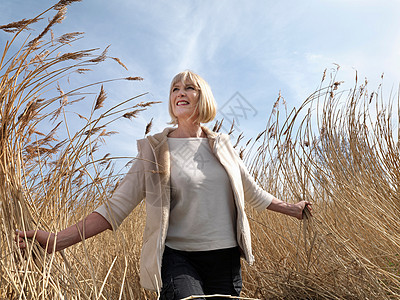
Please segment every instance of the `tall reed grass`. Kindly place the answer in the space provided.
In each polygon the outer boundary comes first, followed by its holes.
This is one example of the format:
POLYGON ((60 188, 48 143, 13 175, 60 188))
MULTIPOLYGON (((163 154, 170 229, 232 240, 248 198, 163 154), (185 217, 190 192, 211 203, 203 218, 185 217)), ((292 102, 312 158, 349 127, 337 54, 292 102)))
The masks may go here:
POLYGON ((259 142, 252 145, 257 147, 255 156, 247 158, 252 171, 260 184, 282 198, 294 201, 305 199, 314 203, 314 218, 303 221, 300 227, 280 214, 256 215, 252 213, 253 237, 258 263, 246 270, 248 294, 255 297, 293 299, 396 299, 400 296, 399 189, 399 101, 394 94, 388 99, 383 98, 382 85, 375 91, 369 92, 367 80, 359 85, 356 78, 354 87, 347 91, 339 89, 341 82, 336 81, 336 70, 326 79, 324 74, 321 88, 307 98, 299 109, 293 109, 289 114, 284 108, 284 98, 278 99, 266 129, 258 136, 259 142))
MULTIPOLYGON (((113 166, 113 157, 109 154, 99 156, 99 148, 113 132, 107 129, 110 124, 120 118, 132 119, 155 102, 139 102, 143 94, 121 101, 111 109, 107 102, 106 85, 114 81, 138 81, 140 76, 111 79, 75 87, 68 84, 70 78, 82 76, 100 63, 110 58, 126 68, 119 58, 108 57, 108 48, 98 54, 96 49, 70 51, 71 45, 81 38, 82 33, 75 32, 45 39, 51 33, 51 28, 65 17, 67 7, 72 1, 61 1, 38 17, 1 26, 0 29, 15 33, 4 45, 0 65, 0 170, 1 181, 0 190, 1 239, 0 299, 85 299, 116 298, 125 291, 122 298, 133 298, 128 295, 141 294, 136 276, 137 266, 135 254, 139 245, 127 248, 123 240, 123 234, 103 235, 97 242, 103 240, 103 245, 95 252, 88 249, 98 246, 85 241, 79 246, 65 252, 50 255, 35 243, 30 243, 26 251, 16 249, 14 239, 15 230, 42 229, 57 232, 81 219, 108 197, 118 183, 119 177, 113 166), (54 8, 55 14, 38 36, 24 35, 24 31, 54 8), (88 108, 87 101, 93 101, 92 108, 87 111, 76 111, 77 107, 88 108), (110 242, 118 245, 114 253, 109 247, 110 242), (123 270, 120 275, 109 273, 114 269, 123 270), (93 87, 98 90, 97 95, 92 95, 93 87), (63 91, 63 85, 68 87, 68 91, 63 91), (72 118, 70 111, 75 112, 72 118)), ((137 218, 139 224, 130 232, 135 233, 141 225, 141 218, 137 218)), ((141 214, 140 208, 135 214, 141 214)))
MULTIPOLYGON (((14 241, 15 229, 43 229, 57 232, 81 219, 111 195, 122 175, 113 169, 113 155, 99 155, 99 149, 114 132, 108 131, 108 125, 119 118, 132 118, 155 102, 137 102, 142 95, 123 100, 117 106, 108 108, 106 88, 110 80, 70 88, 65 79, 69 76, 80 76, 108 58, 108 49, 98 54, 93 49, 68 52, 66 47, 81 37, 81 33, 70 33, 44 41, 51 31, 51 27, 61 21, 71 1, 61 1, 53 7, 57 12, 37 37, 21 41, 24 29, 49 11, 35 18, 0 27, 15 34, 5 45, 0 63, 0 201, 0 263, 0 299, 155 299, 158 295, 141 289, 138 279, 138 265, 145 210, 144 204, 134 210, 118 231, 105 233, 60 252, 48 254, 33 241, 25 251, 18 249, 14 241), (95 87, 98 91, 90 111, 79 112, 79 104, 91 100, 87 90, 95 87), (72 131, 70 115, 67 111, 75 111, 82 126, 72 131), (63 86, 68 86, 68 91, 63 92, 63 86)), ((257 213, 247 208, 252 227, 255 264, 251 266, 243 263, 244 284, 243 297, 270 299, 396 299, 400 295, 399 190, 399 104, 397 99, 383 99, 380 90, 368 93, 367 84, 355 82, 354 88, 347 92, 342 90, 334 72, 322 80, 321 87, 306 99, 300 108, 288 112, 282 97, 277 100, 266 129, 239 151, 259 184, 282 199, 295 202, 304 198, 314 203, 314 216, 301 222, 275 213, 257 213)), ((118 80, 140 80, 138 76, 118 80)), ((119 59, 110 57, 123 66, 119 59)))

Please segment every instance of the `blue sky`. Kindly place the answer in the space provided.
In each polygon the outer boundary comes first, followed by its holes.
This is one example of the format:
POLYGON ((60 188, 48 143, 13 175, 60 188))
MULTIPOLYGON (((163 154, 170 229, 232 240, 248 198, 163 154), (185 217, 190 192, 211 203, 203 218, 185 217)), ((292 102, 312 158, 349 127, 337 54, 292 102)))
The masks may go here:
MULTIPOLYGON (((225 109, 218 114, 218 118, 229 113, 226 109, 232 101, 241 101, 247 105, 247 115, 233 105, 240 124, 238 130, 243 131, 248 138, 263 130, 279 93, 285 98, 289 110, 300 105, 304 99, 318 87, 325 69, 334 69, 336 64, 341 66, 337 78, 352 87, 357 69, 359 79, 368 78, 371 91, 381 82, 381 74, 384 73, 384 90, 389 91, 400 83, 400 0, 342 0, 282 1, 262 0, 243 1, 235 0, 166 0, 144 1, 122 0, 86 0, 69 6, 67 18, 54 28, 55 34, 60 35, 67 32, 85 31, 85 38, 79 42, 80 48, 105 47, 110 44, 110 55, 121 59, 130 71, 125 70, 114 63, 108 63, 92 75, 92 79, 122 77, 131 75, 144 77, 144 81, 131 84, 105 86, 112 104, 143 92, 150 92, 142 100, 163 101, 132 122, 123 120, 116 125, 120 134, 112 140, 113 155, 127 155, 136 153, 135 140, 142 137, 145 125, 154 117, 153 133, 164 128, 169 120, 167 110, 169 83, 175 74, 186 69, 191 69, 207 80, 213 91, 219 107, 225 109)), ((1 0, 0 5, 0 24, 32 17, 49 7, 56 1, 12 0, 1 0)), ((0 33, 0 43, 2 47, 10 35, 0 33)))

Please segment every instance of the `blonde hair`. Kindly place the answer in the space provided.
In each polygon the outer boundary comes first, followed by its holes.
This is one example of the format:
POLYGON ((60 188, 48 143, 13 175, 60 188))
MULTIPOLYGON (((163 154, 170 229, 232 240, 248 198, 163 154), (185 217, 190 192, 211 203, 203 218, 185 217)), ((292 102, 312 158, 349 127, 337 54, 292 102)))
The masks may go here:
POLYGON ((199 100, 196 105, 194 113, 198 111, 198 116, 194 122, 207 123, 211 121, 215 118, 217 109, 216 103, 210 87, 206 81, 201 77, 197 74, 189 70, 187 70, 177 74, 173 79, 170 86, 169 107, 169 113, 171 117, 169 124, 177 124, 178 122, 176 117, 173 113, 172 109, 171 96, 172 90, 175 84, 179 82, 185 85, 193 85, 199 92, 199 100))

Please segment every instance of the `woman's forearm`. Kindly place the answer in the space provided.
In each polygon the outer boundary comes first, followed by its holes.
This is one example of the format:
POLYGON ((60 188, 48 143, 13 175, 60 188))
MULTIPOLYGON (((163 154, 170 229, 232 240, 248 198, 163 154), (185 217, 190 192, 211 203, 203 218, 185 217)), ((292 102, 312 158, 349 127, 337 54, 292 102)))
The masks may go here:
POLYGON ((76 224, 69 227, 57 233, 56 238, 56 251, 62 250, 83 240, 89 238, 102 232, 107 229, 112 229, 111 225, 108 222, 103 216, 95 212, 93 212, 85 218, 76 224))
POLYGON ((311 203, 307 201, 301 201, 295 204, 288 203, 283 201, 276 198, 273 198, 273 199, 271 203, 267 208, 268 209, 277 212, 281 213, 294 217, 301 220, 303 217, 303 212, 305 208, 307 208, 311 211, 311 203))

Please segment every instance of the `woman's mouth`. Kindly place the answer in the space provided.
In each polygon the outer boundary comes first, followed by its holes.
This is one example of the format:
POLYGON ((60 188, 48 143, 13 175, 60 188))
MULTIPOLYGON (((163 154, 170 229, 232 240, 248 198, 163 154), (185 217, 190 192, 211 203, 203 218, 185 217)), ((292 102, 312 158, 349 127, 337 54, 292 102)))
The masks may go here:
POLYGON ((185 105, 189 105, 189 102, 185 100, 182 100, 178 101, 176 105, 178 106, 185 105))

